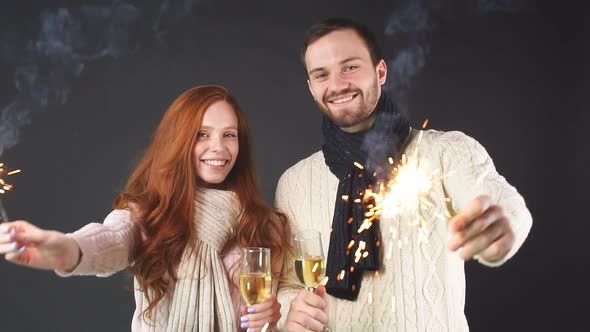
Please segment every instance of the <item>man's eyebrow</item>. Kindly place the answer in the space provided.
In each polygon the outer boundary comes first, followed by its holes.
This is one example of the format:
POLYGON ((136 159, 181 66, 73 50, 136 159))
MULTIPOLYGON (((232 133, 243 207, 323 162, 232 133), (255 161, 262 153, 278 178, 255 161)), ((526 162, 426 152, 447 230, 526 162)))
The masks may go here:
POLYGON ((362 58, 358 57, 350 57, 345 59, 341 61, 340 60, 340 64, 343 64, 350 61, 356 60, 360 60, 362 58))
MULTIPOLYGON (((358 60, 362 58, 358 57, 349 57, 339 62, 340 66, 341 65, 350 61, 358 60)), ((315 68, 308 72, 308 74, 310 77, 313 73, 325 70, 325 68, 323 67, 317 67, 319 68, 315 68)))
POLYGON ((311 76, 312 76, 313 73, 323 71, 324 69, 324 67, 318 67, 320 68, 316 68, 308 72, 308 75, 311 76))

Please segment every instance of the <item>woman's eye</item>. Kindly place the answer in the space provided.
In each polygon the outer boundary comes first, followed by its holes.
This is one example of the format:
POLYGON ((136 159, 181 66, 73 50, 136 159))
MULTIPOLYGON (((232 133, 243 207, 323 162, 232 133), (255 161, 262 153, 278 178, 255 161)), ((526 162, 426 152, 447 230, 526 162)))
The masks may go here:
POLYGON ((197 138, 204 138, 208 137, 208 134, 205 132, 198 132, 197 134, 197 138))

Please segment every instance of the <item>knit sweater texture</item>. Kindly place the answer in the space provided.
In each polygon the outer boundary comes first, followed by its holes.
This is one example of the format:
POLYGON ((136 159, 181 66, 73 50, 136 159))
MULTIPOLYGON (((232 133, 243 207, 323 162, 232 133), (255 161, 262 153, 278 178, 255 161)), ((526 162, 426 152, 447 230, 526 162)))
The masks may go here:
MULTIPOLYGON (((197 234, 195 243, 185 249, 177 271, 178 281, 169 287, 169 291, 153 310, 151 321, 141 315, 149 304, 135 279, 134 292, 136 307, 131 326, 132 331, 152 332, 161 331, 237 331, 239 326, 237 317, 238 309, 242 303, 235 278, 232 273, 235 269, 234 263, 239 256, 239 249, 235 247, 226 252, 222 252, 228 242, 234 238, 236 224, 241 210, 237 197, 233 192, 210 189, 199 189, 196 195, 194 225, 197 234)), ((132 252, 138 229, 137 224, 129 210, 119 209, 111 212, 102 223, 92 223, 69 235, 78 242, 83 256, 79 264, 72 272, 55 271, 61 276, 80 275, 94 275, 106 277, 133 264, 132 252)))
MULTIPOLYGON (((430 204, 414 209, 405 209, 394 216, 382 217, 380 222, 382 259, 381 269, 377 272, 365 272, 359 296, 355 302, 329 296, 329 326, 334 331, 449 331, 460 332, 469 330, 464 312, 465 300, 465 283, 464 262, 456 252, 452 252, 446 247, 449 237, 448 216, 460 211, 466 204, 479 195, 489 195, 494 203, 499 205, 509 217, 516 240, 510 252, 501 261, 489 262, 478 258, 480 263, 490 266, 499 266, 514 255, 525 239, 531 227, 532 219, 523 199, 516 190, 497 172, 489 155, 477 141, 459 132, 448 132, 411 130, 404 153, 408 158, 419 159, 421 168, 428 174, 432 174, 432 186, 426 195, 430 204), (426 237, 420 239, 417 224, 419 220, 423 221, 426 237)), ((314 229, 321 232, 325 254, 327 254, 338 184, 338 180, 326 166, 323 154, 320 150, 288 169, 280 178, 276 193, 276 206, 288 215, 293 225, 293 230, 314 229)), ((291 282, 279 290, 278 299, 282 306, 282 326, 289 310, 290 303, 299 290, 295 277, 291 273, 291 282)))

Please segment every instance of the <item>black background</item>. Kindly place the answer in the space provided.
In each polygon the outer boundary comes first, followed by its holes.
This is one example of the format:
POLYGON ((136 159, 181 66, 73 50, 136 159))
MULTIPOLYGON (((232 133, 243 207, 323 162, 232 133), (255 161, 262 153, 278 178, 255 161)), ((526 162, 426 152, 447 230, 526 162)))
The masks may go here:
MULTIPOLYGON (((23 128, 20 143, 0 156, 10 166, 22 168, 23 172, 10 178, 15 190, 2 197, 11 218, 26 219, 42 227, 70 232, 89 222, 101 222, 110 209, 110 203, 123 184, 169 103, 183 91, 195 85, 215 83, 227 86, 238 99, 249 120, 254 139, 255 159, 265 197, 272 203, 277 179, 286 168, 321 147, 320 115, 308 93, 306 79, 298 58, 304 31, 311 24, 329 16, 347 16, 364 22, 377 31, 387 54, 394 43, 383 34, 387 18, 395 6, 393 1, 256 1, 195 1, 192 9, 166 28, 165 45, 158 44, 148 28, 158 10, 158 1, 137 2, 137 6, 145 9, 136 52, 115 59, 107 57, 88 63, 80 78, 73 82, 69 100, 63 106, 55 106, 33 116, 31 124, 23 128)), ((588 296, 588 278, 584 274, 588 264, 587 243, 588 151, 585 129, 590 121, 587 83, 588 35, 583 8, 548 1, 521 12, 493 12, 483 15, 461 15, 439 18, 428 34, 429 50, 423 70, 413 82, 409 104, 409 116, 416 127, 427 117, 433 130, 461 130, 485 145, 497 168, 523 195, 533 216, 533 227, 527 241, 515 257, 499 269, 490 269, 472 262, 466 263, 467 279, 466 315, 472 331, 582 331, 588 296)), ((134 307, 130 277, 126 271, 104 280, 91 277, 60 278, 51 272, 29 270, 0 262, 0 331, 128 331, 134 307)), ((35 39, 42 9, 77 8, 82 4, 107 4, 111 1, 13 1, 3 3, 0 17, 2 32, 17 32, 20 37, 35 39)), ((9 103, 16 94, 13 81, 14 68, 4 62, 0 68, 0 108, 9 103)))

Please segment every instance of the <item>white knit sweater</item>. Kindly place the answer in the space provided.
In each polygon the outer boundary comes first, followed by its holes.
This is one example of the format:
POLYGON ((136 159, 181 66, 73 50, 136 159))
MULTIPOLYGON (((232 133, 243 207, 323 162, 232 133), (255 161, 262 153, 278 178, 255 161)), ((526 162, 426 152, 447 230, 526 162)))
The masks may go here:
MULTIPOLYGON (((235 278, 231 282, 227 275, 235 277, 230 269, 239 255, 239 249, 235 247, 229 250, 229 254, 222 252, 226 245, 235 235, 235 227, 240 210, 239 203, 233 192, 209 189, 199 189, 195 205, 195 226, 197 238, 191 250, 185 249, 177 271, 178 281, 170 287, 169 293, 157 305, 152 315, 154 321, 145 320, 142 315, 148 304, 145 295, 140 291, 136 280, 134 285, 136 306, 131 331, 202 331, 236 331, 239 325, 237 315, 241 300, 235 278)), ((138 228, 132 220, 132 216, 129 210, 114 210, 106 218, 103 224, 92 223, 69 235, 77 241, 82 252, 82 260, 72 273, 55 272, 62 276, 79 275, 95 275, 106 277, 129 266, 133 260, 131 254, 138 228)))
MULTIPOLYGON (((498 262, 479 261, 488 266, 497 266, 513 256, 525 239, 531 227, 532 219, 523 199, 496 171, 492 161, 483 147, 475 140, 459 132, 423 131, 419 140, 420 132, 412 129, 405 152, 409 157, 418 156, 422 167, 438 174, 428 195, 433 207, 426 209, 402 212, 399 222, 382 218, 380 225, 382 237, 382 265, 378 274, 366 272, 363 277, 360 293, 356 301, 348 301, 329 296, 329 326, 335 331, 468 331, 468 325, 464 314, 465 296, 465 284, 464 263, 457 254, 447 249, 447 240, 449 236, 446 213, 458 212, 472 199, 481 194, 489 195, 509 216, 516 238, 515 246, 504 259, 498 262), (419 241, 415 224, 419 215, 425 220, 428 231, 427 241, 419 241), (450 198, 447 208, 446 195, 450 198)), ((338 180, 326 166, 323 153, 319 151, 288 169, 280 178, 276 194, 276 206, 290 217, 294 230, 315 229, 322 233, 325 254, 327 255, 338 184, 338 180)), ((290 302, 299 290, 283 286, 279 291, 279 300, 282 305, 283 324, 289 309, 290 302)))

